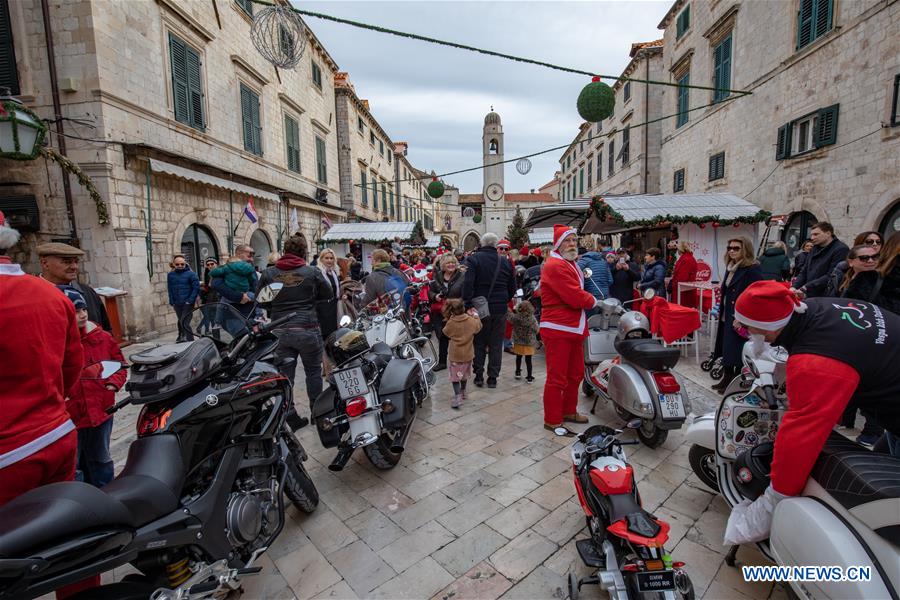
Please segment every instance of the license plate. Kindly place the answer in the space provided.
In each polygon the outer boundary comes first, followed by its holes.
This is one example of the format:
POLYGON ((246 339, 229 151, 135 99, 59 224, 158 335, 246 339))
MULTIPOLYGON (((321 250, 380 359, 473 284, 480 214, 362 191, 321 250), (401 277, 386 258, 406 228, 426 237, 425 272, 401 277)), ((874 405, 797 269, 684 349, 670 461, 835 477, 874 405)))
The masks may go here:
POLYGON ((648 572, 639 572, 635 574, 639 592, 652 592, 672 590, 675 589, 674 571, 652 571, 648 572))
POLYGON ((360 367, 356 367, 334 372, 334 380, 340 396, 342 400, 347 400, 351 398, 367 394, 368 388, 366 380, 360 367))
POLYGON ((682 397, 680 393, 674 393, 670 394, 659 394, 659 401, 662 419, 676 419, 685 417, 685 412, 682 397))

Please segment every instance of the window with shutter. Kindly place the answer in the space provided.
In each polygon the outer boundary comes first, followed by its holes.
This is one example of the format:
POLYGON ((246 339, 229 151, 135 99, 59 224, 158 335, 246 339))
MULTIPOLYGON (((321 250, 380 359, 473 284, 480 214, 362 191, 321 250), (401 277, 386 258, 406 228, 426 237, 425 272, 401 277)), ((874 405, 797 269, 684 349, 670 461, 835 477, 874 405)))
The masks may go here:
POLYGON ((684 190, 684 176, 685 172, 683 168, 675 171, 673 175, 673 192, 679 192, 684 190))
POLYGON ((297 173, 301 173, 300 164, 299 125, 297 121, 285 114, 285 137, 286 143, 287 165, 288 169, 297 173))
POLYGON ((316 149, 317 171, 317 181, 323 184, 327 184, 327 170, 326 143, 322 138, 316 136, 316 149))
POLYGON ((578 191, 579 195, 583 195, 584 191, 584 170, 582 167, 579 171, 579 176, 578 191))
POLYGON ((21 93, 16 63, 15 51, 14 47, 9 14, 8 0, 0 0, 0 90, 8 87, 10 95, 17 96, 21 93))
POLYGON ((777 136, 776 160, 782 160, 790 156, 791 144, 791 135, 793 127, 793 123, 789 123, 778 128, 777 136))
POLYGON ((235 0, 236 4, 245 12, 249 15, 253 16, 253 4, 252 0, 235 0))
POLYGON ((390 200, 389 204, 390 210, 390 215, 392 219, 395 215, 395 202, 394 189, 392 185, 390 188, 390 200))
POLYGON ((587 163, 587 188, 590 192, 593 186, 593 161, 592 157, 589 157, 587 163))
POLYGON ((677 16, 676 27, 676 40, 681 38, 690 26, 690 4, 677 16))
POLYGON ((608 155, 608 160, 607 177, 611 177, 614 173, 615 155, 615 145, 614 140, 610 140, 609 144, 608 155))
POLYGON ((361 202, 362 206, 368 206, 368 193, 367 174, 364 168, 362 168, 360 173, 361 177, 360 181, 361 195, 361 202))
POLYGON ((259 96, 244 84, 240 84, 243 138, 244 142, 244 149, 257 155, 262 155, 261 138, 260 111, 259 96))
POLYGON ((371 175, 372 181, 373 205, 373 209, 377 211, 378 209, 378 198, 377 175, 373 171, 371 175))
POLYGON ((279 25, 279 43, 282 54, 286 57, 293 55, 295 43, 293 34, 287 28, 280 24, 279 25))
POLYGON ((709 162, 709 181, 712 181, 724 178, 725 170, 725 152, 721 152, 710 157, 709 162))
POLYGON ((900 126, 900 73, 895 76, 893 87, 893 96, 891 114, 891 120, 890 122, 892 127, 900 126))
POLYGON ((716 89, 713 93, 713 102, 719 102, 730 96, 731 79, 730 78, 731 70, 732 48, 732 36, 730 33, 716 45, 713 52, 714 60, 714 73, 713 82, 716 89))
POLYGON ((833 0, 801 0, 798 12, 797 39, 797 50, 801 49, 829 32, 833 26, 833 0))
POLYGON ((364 122, 363 118, 358 116, 358 131, 359 133, 363 133, 364 129, 364 122))
POLYGON ((382 182, 381 185, 382 210, 383 214, 388 212, 387 197, 386 186, 384 182, 382 182))
POLYGON ((631 82, 629 81, 624 83, 623 90, 623 102, 627 102, 630 100, 631 96, 631 88, 630 90, 631 82))
POLYGON ((384 154, 384 145, 383 140, 380 140, 379 138, 379 154, 383 156, 384 154))
POLYGON ((820 109, 817 114, 817 121, 813 138, 813 145, 818 148, 836 143, 838 123, 839 103, 826 108, 820 109))
POLYGON ((312 80, 314 84, 317 88, 321 90, 323 85, 322 80, 322 76, 321 69, 318 64, 314 61, 312 61, 312 80))
POLYGON ((690 83, 690 73, 688 72, 678 79, 677 83, 679 87, 677 93, 677 109, 676 128, 683 126, 689 121, 689 93, 690 89, 687 87, 690 83))
POLYGON ((622 140, 622 147, 621 151, 622 159, 622 166, 626 165, 629 161, 630 157, 630 126, 626 126, 623 131, 622 140))
POLYGON ((170 57, 173 92, 174 115, 177 121, 190 125, 190 115, 188 85, 186 44, 170 33, 169 37, 170 57))

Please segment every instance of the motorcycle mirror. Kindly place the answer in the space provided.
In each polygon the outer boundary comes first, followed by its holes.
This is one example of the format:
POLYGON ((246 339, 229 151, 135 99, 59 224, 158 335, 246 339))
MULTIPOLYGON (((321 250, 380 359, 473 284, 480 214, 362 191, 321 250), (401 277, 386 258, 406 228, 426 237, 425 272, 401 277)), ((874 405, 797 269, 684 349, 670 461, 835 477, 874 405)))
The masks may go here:
POLYGON ((128 366, 118 361, 99 361, 101 362, 92 363, 85 366, 82 372, 82 379, 101 380, 107 379, 128 366))
POLYGON ((637 418, 629 420, 626 424, 626 428, 631 429, 638 429, 640 428, 642 423, 641 419, 637 418))
POLYGON ((655 290, 652 288, 648 288, 644 291, 643 296, 644 300, 650 300, 654 298, 656 294, 655 290))
POLYGON ((261 289, 257 295, 256 299, 258 303, 269 303, 276 297, 283 287, 283 283, 278 282, 274 282, 261 289))
POLYGON ((524 294, 523 289, 520 288, 516 290, 515 296, 520 298, 524 296, 524 294))
POLYGON ((339 322, 339 326, 342 327, 347 327, 352 321, 352 320, 349 315, 345 315, 343 316, 342 316, 339 322))
POLYGON ((587 278, 591 278, 593 273, 591 268, 585 268, 583 271, 583 275, 587 278))

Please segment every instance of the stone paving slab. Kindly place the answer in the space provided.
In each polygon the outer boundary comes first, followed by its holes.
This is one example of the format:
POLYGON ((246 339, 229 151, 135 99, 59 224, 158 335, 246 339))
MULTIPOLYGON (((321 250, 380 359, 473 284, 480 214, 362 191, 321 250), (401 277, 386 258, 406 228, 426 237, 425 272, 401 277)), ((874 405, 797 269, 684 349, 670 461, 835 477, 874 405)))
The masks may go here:
MULTIPOLYGON (((557 438, 542 428, 543 355, 535 356, 535 384, 515 380, 506 354, 497 390, 470 386, 470 400, 458 411, 449 408, 452 391, 442 372, 419 414, 404 457, 395 468, 381 472, 358 451, 341 474, 327 470, 335 451, 323 449, 312 427, 297 432, 311 458, 306 465, 320 493, 320 507, 310 516, 288 508, 285 529, 261 561, 263 572, 244 581, 245 599, 311 598, 432 598, 442 600, 505 598, 565 598, 567 573, 590 574, 579 558, 573 541, 586 535, 584 515, 574 495, 568 450, 571 439, 557 438)), ((721 541, 728 510, 723 500, 709 492, 690 470, 682 431, 672 431, 661 448, 634 446, 627 448, 645 507, 670 522, 670 546, 674 559, 684 561, 700 599, 787 598, 783 587, 742 582, 739 570, 725 566, 721 541)), ((696 414, 715 408, 718 399, 707 388, 712 382, 688 356, 678 366, 696 414)), ((123 466, 138 410, 131 406, 116 415, 111 451, 118 468, 123 466)), ((610 407, 600 402, 590 423, 622 424, 610 407)), ((742 548, 738 559, 745 564, 765 564, 765 560, 754 548, 742 548)), ((295 401, 302 414, 309 410, 300 378, 295 401)), ((582 588, 582 598, 606 598, 596 585, 582 588)), ((578 411, 587 414, 592 402, 582 396, 578 411)), ((106 579, 117 580, 130 571, 123 567, 106 579)), ((126 355, 148 346, 143 344, 126 348, 126 355)))

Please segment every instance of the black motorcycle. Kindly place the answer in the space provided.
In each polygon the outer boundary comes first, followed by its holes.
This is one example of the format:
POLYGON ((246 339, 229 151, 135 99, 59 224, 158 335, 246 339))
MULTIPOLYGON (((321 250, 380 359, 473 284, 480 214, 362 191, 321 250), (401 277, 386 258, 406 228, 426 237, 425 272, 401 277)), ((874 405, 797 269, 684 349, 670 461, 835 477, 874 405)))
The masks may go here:
MULTIPOLYGON (((208 304, 194 311, 191 322, 197 341, 157 346, 131 357, 129 396, 110 409, 111 413, 128 404, 143 404, 137 424, 137 439, 131 444, 123 471, 102 490, 78 481, 49 484, 29 491, 0 509, 0 598, 32 598, 129 563, 140 572, 126 577, 126 581, 92 588, 74 596, 80 599, 178 599, 207 597, 239 588, 241 577, 261 571, 253 562, 272 544, 284 525, 284 495, 301 511, 311 513, 318 504, 318 492, 303 466, 307 454, 285 423, 285 415, 292 402, 292 385, 272 363, 277 340, 271 330, 289 317, 265 324, 253 323, 228 304, 208 304)), ((264 289, 259 296, 273 295, 264 289)))

